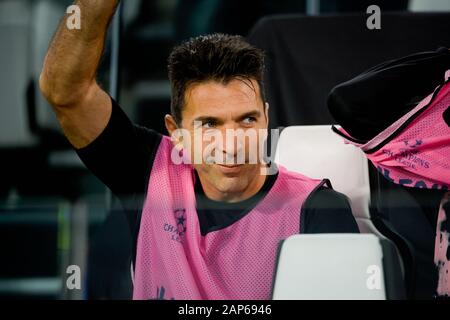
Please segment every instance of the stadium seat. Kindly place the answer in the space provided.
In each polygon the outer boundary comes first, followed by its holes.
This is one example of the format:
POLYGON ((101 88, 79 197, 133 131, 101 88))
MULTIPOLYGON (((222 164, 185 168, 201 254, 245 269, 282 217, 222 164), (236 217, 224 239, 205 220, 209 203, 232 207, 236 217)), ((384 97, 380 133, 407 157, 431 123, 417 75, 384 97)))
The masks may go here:
POLYGON ((346 300, 350 299, 365 300, 405 299, 403 284, 398 257, 394 245, 388 240, 367 234, 323 234, 321 235, 294 235, 285 240, 280 244, 277 265, 275 274, 272 298, 276 300, 316 300, 346 300))
MULTIPOLYGON (((372 233, 381 238, 387 238, 394 243, 401 257, 402 267, 408 298, 425 297, 422 291, 427 292, 429 286, 421 283, 416 284, 417 272, 416 250, 412 242, 404 236, 404 230, 399 230, 390 220, 389 214, 380 202, 380 194, 386 193, 379 190, 382 179, 375 169, 370 170, 370 165, 361 150, 344 142, 340 137, 333 133, 329 125, 321 126, 296 126, 288 127, 283 130, 277 143, 275 162, 280 164, 293 171, 299 172, 313 178, 329 178, 334 189, 348 196, 350 201, 353 213, 360 229, 360 233, 372 233), (368 174, 372 175, 370 180, 368 174)), ((407 204, 403 210, 410 210, 407 204)), ((399 193, 392 192, 392 197, 399 193)), ((391 210, 398 210, 398 206, 391 210)))
POLYGON ((341 138, 334 133, 329 125, 321 125, 319 126, 294 126, 285 128, 281 134, 277 146, 275 158, 275 162, 293 171, 301 173, 313 178, 329 178, 334 189, 348 196, 350 201, 354 216, 362 233, 373 233, 383 238, 374 226, 370 219, 369 205, 370 201, 370 191, 368 169, 368 163, 362 151, 351 145, 345 144, 341 138))

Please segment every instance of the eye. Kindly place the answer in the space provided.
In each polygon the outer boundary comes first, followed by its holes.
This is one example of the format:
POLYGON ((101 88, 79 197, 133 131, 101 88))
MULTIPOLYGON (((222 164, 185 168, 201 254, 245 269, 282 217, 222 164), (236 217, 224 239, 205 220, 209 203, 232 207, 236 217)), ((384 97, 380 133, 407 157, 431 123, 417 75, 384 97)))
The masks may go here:
POLYGON ((215 127, 216 123, 215 122, 211 120, 206 120, 208 121, 203 122, 202 127, 207 128, 211 128, 215 127))
POLYGON ((243 122, 244 124, 249 125, 254 124, 252 123, 256 122, 256 118, 254 117, 248 117, 244 119, 243 122))

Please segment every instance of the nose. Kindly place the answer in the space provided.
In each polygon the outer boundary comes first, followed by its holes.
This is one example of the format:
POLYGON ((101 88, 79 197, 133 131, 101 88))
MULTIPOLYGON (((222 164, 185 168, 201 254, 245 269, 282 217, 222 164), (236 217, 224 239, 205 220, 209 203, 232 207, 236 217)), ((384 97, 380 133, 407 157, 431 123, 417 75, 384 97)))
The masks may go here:
POLYGON ((222 150, 221 150, 225 161, 230 164, 234 163, 235 164, 239 164, 245 162, 244 155, 244 140, 240 135, 240 134, 235 131, 231 131, 225 132, 223 137, 222 150))

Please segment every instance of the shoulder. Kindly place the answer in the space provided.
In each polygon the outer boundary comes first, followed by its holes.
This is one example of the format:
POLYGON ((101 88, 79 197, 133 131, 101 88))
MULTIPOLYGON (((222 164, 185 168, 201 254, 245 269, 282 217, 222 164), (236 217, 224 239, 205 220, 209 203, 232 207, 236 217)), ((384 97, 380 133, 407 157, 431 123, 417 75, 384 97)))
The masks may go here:
POLYGON ((310 196, 305 203, 305 207, 313 208, 317 209, 324 208, 330 208, 331 206, 335 207, 344 208, 350 208, 350 203, 348 197, 344 194, 327 187, 321 186, 314 191, 310 196))
POLYGON ((319 187, 308 197, 303 206, 301 216, 301 233, 357 233, 360 232, 352 212, 349 200, 347 196, 330 188, 323 187, 319 187))

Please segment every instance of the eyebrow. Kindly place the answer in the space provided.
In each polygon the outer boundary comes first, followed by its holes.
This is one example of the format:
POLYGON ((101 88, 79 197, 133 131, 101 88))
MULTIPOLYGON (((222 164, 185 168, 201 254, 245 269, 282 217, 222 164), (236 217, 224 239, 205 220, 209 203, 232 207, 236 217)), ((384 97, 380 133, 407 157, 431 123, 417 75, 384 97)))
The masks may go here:
POLYGON ((244 114, 239 117, 238 118, 239 121, 249 117, 259 118, 261 116, 261 112, 258 110, 254 110, 249 112, 248 112, 244 114))
POLYGON ((212 122, 217 123, 219 120, 220 119, 215 117, 209 116, 202 116, 195 118, 192 122, 193 125, 196 121, 200 121, 202 123, 208 122, 212 122))
MULTIPOLYGON (((209 121, 217 123, 221 123, 223 121, 219 118, 218 118, 211 116, 200 116, 196 118, 192 121, 193 125, 195 121, 199 121, 203 123, 209 121)), ((236 120, 240 121, 246 118, 251 117, 259 118, 261 115, 261 111, 257 110, 253 110, 243 114, 236 118, 236 120)))

